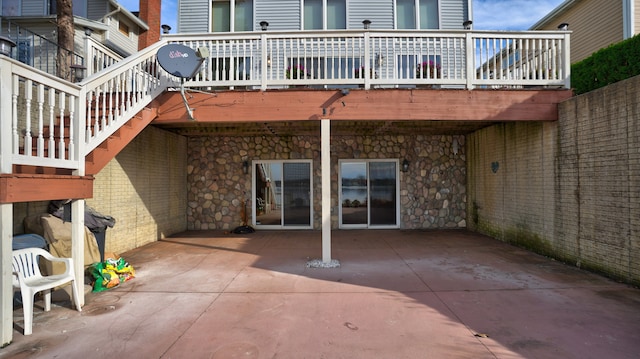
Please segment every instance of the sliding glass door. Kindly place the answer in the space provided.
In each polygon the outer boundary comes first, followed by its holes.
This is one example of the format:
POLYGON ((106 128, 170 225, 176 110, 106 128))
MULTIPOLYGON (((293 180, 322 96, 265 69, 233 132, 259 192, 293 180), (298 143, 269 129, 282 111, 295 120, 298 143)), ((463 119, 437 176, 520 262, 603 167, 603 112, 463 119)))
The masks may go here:
POLYGON ((341 160, 340 165, 340 214, 340 228, 399 228, 399 207, 398 160, 341 160))
POLYGON ((311 161, 297 160, 293 161, 254 161, 253 182, 253 225, 259 228, 312 228, 312 198, 311 161))

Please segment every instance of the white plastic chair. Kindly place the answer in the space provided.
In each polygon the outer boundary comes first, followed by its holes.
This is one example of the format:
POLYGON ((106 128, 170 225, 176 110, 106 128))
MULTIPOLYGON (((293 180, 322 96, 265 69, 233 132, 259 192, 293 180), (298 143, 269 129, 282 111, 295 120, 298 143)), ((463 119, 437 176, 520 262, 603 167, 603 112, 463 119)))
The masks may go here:
POLYGON ((44 310, 49 312, 51 305, 51 289, 69 283, 71 284, 73 300, 76 310, 81 311, 81 307, 79 301, 78 291, 75 282, 75 278, 72 258, 59 258, 55 257, 45 250, 40 248, 26 248, 13 251, 13 284, 14 290, 21 290, 24 316, 24 335, 28 335, 32 334, 32 326, 34 297, 36 293, 43 291, 44 303, 44 310), (43 276, 40 271, 39 264, 39 257, 43 257, 47 260, 54 262, 64 262, 66 267, 64 273, 55 275, 43 276))

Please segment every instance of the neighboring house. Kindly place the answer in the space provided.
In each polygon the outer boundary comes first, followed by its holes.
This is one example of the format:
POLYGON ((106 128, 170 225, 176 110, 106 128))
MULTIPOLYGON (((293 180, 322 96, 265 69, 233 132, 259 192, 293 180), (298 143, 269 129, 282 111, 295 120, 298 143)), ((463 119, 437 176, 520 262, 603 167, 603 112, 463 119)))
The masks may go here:
POLYGON ((572 32, 571 41, 571 64, 590 56, 594 52, 640 33, 640 0, 566 0, 530 28, 530 30, 555 30, 562 24, 567 24, 572 32))
MULTIPOLYGON (((54 49, 57 42, 56 25, 56 1, 30 0, 2 0, 2 18, 1 35, 7 37, 16 43, 15 58, 32 66, 46 70, 52 67, 46 65, 55 61, 50 57, 57 52, 48 48, 54 49), (49 55, 47 59, 41 58, 49 55)), ((92 39, 104 45, 122 57, 128 56, 138 51, 138 41, 140 34, 148 30, 148 25, 123 7, 116 0, 73 0, 73 7, 75 31, 75 42, 73 51, 77 58, 74 62, 79 65, 86 65, 79 57, 83 57, 85 44, 84 38, 86 33, 90 33, 92 39)))
POLYGON ((178 33, 257 31, 261 30, 260 22, 267 21, 269 30, 317 30, 362 29, 364 19, 371 21, 371 29, 462 29, 463 22, 471 19, 471 0, 221 0, 179 0, 178 33))

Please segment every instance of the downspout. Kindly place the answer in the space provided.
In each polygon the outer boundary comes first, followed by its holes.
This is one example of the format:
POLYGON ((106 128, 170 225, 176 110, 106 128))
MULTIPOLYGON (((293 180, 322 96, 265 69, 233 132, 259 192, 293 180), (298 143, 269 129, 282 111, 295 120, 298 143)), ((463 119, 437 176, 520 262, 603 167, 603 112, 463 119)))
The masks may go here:
POLYGON ((623 40, 634 36, 635 32, 634 26, 635 22, 635 17, 634 0, 623 0, 623 40))
MULTIPOLYGON (((111 21, 110 17, 115 14, 121 12, 122 9, 120 5, 118 5, 116 9, 108 13, 98 20, 108 25, 109 25, 110 19, 111 21), (105 22, 104 20, 106 19, 107 21, 105 22)), ((105 34, 105 40, 109 40, 110 32, 111 31, 106 31, 105 34)))

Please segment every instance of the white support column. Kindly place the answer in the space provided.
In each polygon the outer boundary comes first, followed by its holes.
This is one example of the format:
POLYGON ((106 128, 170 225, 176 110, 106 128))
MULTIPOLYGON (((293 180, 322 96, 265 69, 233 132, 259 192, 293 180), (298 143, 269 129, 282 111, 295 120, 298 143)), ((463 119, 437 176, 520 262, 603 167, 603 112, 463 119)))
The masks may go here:
POLYGON ((12 257, 13 221, 13 203, 7 204, 0 204, 0 258, 2 269, 2 274, 0 277, 1 299, 0 297, 1 307, 1 314, 2 322, 0 330, 1 339, 0 348, 12 342, 13 330, 13 312, 12 257))
POLYGON ((330 146, 330 119, 321 119, 321 176, 322 198, 322 259, 325 264, 331 262, 331 169, 330 146))
MULTIPOLYGON (((1 321, 0 332, 1 338, 0 347, 12 342, 13 330, 13 298, 12 251, 13 229, 13 203, 0 204, 0 266, 2 271, 0 277, 0 309, 1 321)), ((12 173, 12 95, 12 64, 1 56, 0 61, 0 173, 12 173)))
POLYGON ((75 284, 78 290, 80 306, 83 306, 85 302, 84 293, 84 263, 85 225, 84 221, 85 203, 84 199, 72 201, 71 211, 72 227, 72 239, 71 256, 74 262, 75 279, 75 284))

